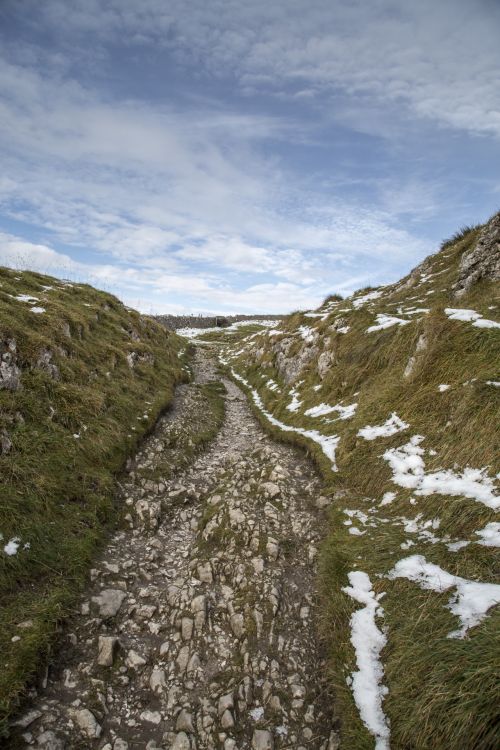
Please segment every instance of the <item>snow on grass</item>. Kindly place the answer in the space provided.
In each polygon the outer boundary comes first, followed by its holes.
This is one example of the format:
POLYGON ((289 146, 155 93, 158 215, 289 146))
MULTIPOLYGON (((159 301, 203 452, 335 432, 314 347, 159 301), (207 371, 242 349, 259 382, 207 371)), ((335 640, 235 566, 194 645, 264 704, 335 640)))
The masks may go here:
MULTIPOLYGON (((13 556, 17 554, 21 541, 19 537, 14 537, 5 544, 3 548, 4 553, 9 556, 13 556)), ((0 534, 0 539, 2 538, 0 534)))
POLYGON ((343 406, 339 404, 331 406, 323 403, 321 404, 310 408, 305 411, 305 416, 318 417, 337 412, 339 415, 338 419, 345 420, 353 417, 359 404, 355 403, 347 406, 343 406))
POLYGON ((354 300, 353 300, 352 304, 354 308, 359 308, 370 302, 375 300, 382 296, 383 291, 379 291, 375 290, 354 300))
POLYGON ((385 492, 383 496, 381 501, 379 504, 380 508, 381 507, 391 504, 396 497, 396 493, 392 492, 385 492))
POLYGON ((365 439, 365 440, 370 441, 380 437, 388 437, 393 435, 408 428, 409 424, 400 419, 394 411, 384 424, 373 426, 367 426, 359 430, 357 434, 365 439))
POLYGON ((468 580, 449 573, 439 566, 429 562, 421 555, 413 555, 397 562, 387 576, 389 579, 404 578, 418 584, 421 588, 441 593, 453 588, 457 588, 449 600, 447 606, 460 620, 460 629, 449 632, 447 638, 463 638, 469 629, 481 623, 485 618, 488 610, 500 602, 500 585, 468 580))
MULTIPOLYGON (((323 452, 332 464, 332 470, 337 471, 335 456, 336 450, 340 437, 335 435, 330 436, 326 436, 315 430, 310 430, 285 424, 276 418, 269 412, 265 408, 261 398, 257 391, 251 387, 248 381, 231 368, 231 372, 234 378, 245 385, 250 391, 253 400, 257 407, 270 423, 286 432, 293 432, 310 439, 320 446, 323 452)), ((221 359, 222 364, 228 364, 222 358, 221 359)))
POLYGON ((464 548, 470 544, 470 541, 460 540, 454 542, 446 543, 446 546, 448 550, 454 552, 458 551, 463 548, 464 548))
POLYGON ((236 332, 238 328, 247 325, 257 325, 268 328, 276 324, 276 320, 268 320, 264 319, 260 320, 250 320, 237 321, 228 326, 221 326, 202 328, 191 327, 181 328, 176 330, 177 335, 190 339, 196 338, 207 333, 216 332, 226 333, 229 332, 236 332))
POLYGON ((486 383, 488 385, 499 388, 500 386, 500 382, 498 381, 487 380, 486 383))
POLYGON ((495 547, 500 547, 500 522, 489 522, 484 528, 474 533, 480 537, 481 537, 481 541, 478 541, 477 543, 484 546, 495 547))
POLYGON ((374 593, 369 576, 364 571, 352 571, 348 573, 349 586, 343 587, 342 591, 364 607, 352 613, 350 620, 351 634, 351 642, 355 651, 357 671, 352 674, 349 680, 351 690, 362 721, 375 739, 375 750, 389 750, 389 739, 390 735, 389 724, 381 706, 388 689, 382 682, 384 675, 380 654, 387 642, 386 635, 377 627, 376 618, 383 615, 383 610, 379 603, 381 596, 374 593))
POLYGON ((13 298, 19 301, 25 302, 28 303, 38 302, 40 298, 25 294, 18 294, 20 295, 13 296, 13 298))
POLYGON ((289 411, 294 412, 298 411, 298 410, 302 404, 302 402, 298 397, 298 395, 295 390, 290 391, 290 393, 292 397, 292 401, 285 408, 289 411))
POLYGON ((400 318, 393 316, 380 313, 376 315, 376 323, 368 328, 366 332, 373 332, 381 330, 386 329, 395 325, 405 325, 411 322, 411 321, 400 318))
POLYGON ((402 487, 415 490, 415 494, 424 495, 439 494, 457 496, 462 495, 481 503, 493 509, 500 507, 500 496, 496 495, 493 480, 487 476, 487 468, 475 469, 467 467, 460 475, 450 470, 441 470, 425 474, 424 450, 419 445, 424 438, 419 435, 414 435, 408 443, 398 448, 389 449, 383 454, 383 458, 388 462, 393 472, 393 482, 402 487))
POLYGON ((444 392, 447 391, 450 387, 450 385, 448 384, 440 384, 438 387, 438 391, 440 392, 444 392))
POLYGON ((301 325, 303 326, 298 327, 297 331, 302 338, 308 343, 313 343, 318 336, 318 332, 311 328, 307 326, 301 325))
POLYGON ((46 312, 46 309, 42 307, 34 306, 30 308, 30 311, 36 314, 41 314, 46 312))
POLYGON ((270 379, 268 379, 266 383, 266 387, 271 391, 279 391, 279 385, 274 380, 270 379))
POLYGON ((445 312, 449 319, 465 322, 471 322, 475 327, 484 328, 500 328, 500 323, 485 318, 474 310, 469 309, 451 308, 445 308, 445 312))

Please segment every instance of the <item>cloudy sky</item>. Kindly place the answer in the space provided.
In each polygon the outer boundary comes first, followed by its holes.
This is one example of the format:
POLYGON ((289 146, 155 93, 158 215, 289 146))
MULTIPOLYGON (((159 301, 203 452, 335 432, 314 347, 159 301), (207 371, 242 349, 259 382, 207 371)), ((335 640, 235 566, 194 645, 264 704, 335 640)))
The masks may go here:
POLYGON ((500 2, 488 0, 260 0, 0 0, 0 124, 0 262, 94 283, 147 312, 281 311, 314 306, 332 291, 347 294, 360 287, 390 282, 404 274, 462 224, 480 222, 500 208, 500 2))

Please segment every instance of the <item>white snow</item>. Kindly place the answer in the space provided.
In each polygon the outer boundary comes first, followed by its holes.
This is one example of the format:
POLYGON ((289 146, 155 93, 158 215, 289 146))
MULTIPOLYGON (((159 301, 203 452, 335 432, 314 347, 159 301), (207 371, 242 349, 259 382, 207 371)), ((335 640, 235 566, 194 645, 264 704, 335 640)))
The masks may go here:
POLYGON ((358 671, 353 673, 349 682, 358 711, 363 722, 375 739, 375 750, 389 750, 389 739, 390 735, 389 724, 382 708, 383 700, 389 689, 382 684, 384 674, 380 654, 387 641, 385 634, 376 625, 376 616, 383 616, 383 610, 379 603, 381 596, 374 593, 369 576, 364 571, 352 571, 348 573, 349 586, 343 587, 342 591, 365 607, 353 612, 350 619, 351 633, 351 642, 354 647, 358 671))
MULTIPOLYGON (((294 432, 312 440, 319 445, 324 453, 332 464, 332 470, 337 471, 335 459, 335 453, 340 437, 335 435, 326 436, 315 430, 310 430, 285 424, 278 420, 269 412, 265 408, 261 398, 257 391, 251 387, 247 380, 240 375, 231 367, 233 377, 244 384, 250 391, 254 402, 261 412, 271 424, 273 424, 284 431, 290 432, 294 432)), ((223 364, 228 364, 222 359, 223 364)))
POLYGON ((382 296, 383 292, 376 290, 360 297, 359 297, 352 302, 353 307, 359 308, 367 303, 372 301, 382 296))
POLYGON ((500 522, 489 522, 484 528, 474 533, 480 537, 481 537, 481 541, 476 542, 484 546, 496 547, 500 547, 500 522))
POLYGON ((410 425, 399 418, 396 413, 392 413, 383 425, 369 426, 360 429, 357 434, 365 439, 365 440, 370 441, 380 437, 388 437, 408 428, 410 425))
POLYGON ((39 298, 29 295, 23 294, 18 295, 14 296, 14 299, 16 299, 19 301, 21 301, 29 303, 38 302, 39 298))
POLYGON ((292 397, 292 401, 286 407, 288 411, 294 412, 298 411, 298 410, 302 404, 302 401, 298 398, 298 394, 294 391, 293 390, 289 393, 292 397))
POLYGON ((500 323, 483 318, 483 316, 475 311, 470 309, 450 308, 445 308, 445 312, 449 319, 467 322, 472 322, 473 325, 480 328, 500 328, 500 323))
POLYGON ((425 474, 425 464, 423 459, 424 451, 419 445, 424 438, 418 434, 411 438, 410 442, 398 448, 389 449, 383 454, 383 458, 389 463, 393 472, 393 482, 403 487, 415 490, 415 494, 422 495, 439 494, 456 496, 461 495, 475 500, 493 509, 500 507, 500 496, 496 495, 493 480, 487 476, 487 468, 479 469, 465 468, 461 475, 449 470, 442 470, 425 474))
POLYGON ((279 391, 279 387, 277 383, 273 380, 272 379, 268 379, 268 381, 266 383, 266 387, 271 391, 279 391))
POLYGON ((440 384, 438 387, 438 391, 440 392, 444 392, 447 391, 450 387, 450 385, 448 384, 440 384))
POLYGON ((312 343, 318 337, 318 332, 307 326, 303 325, 298 327, 297 331, 304 340, 308 343, 312 343))
POLYGON ((405 578, 418 584, 421 588, 441 593, 456 586, 456 592, 452 594, 447 605, 451 612, 460 618, 461 628, 455 631, 450 631, 448 638, 463 638, 471 627, 477 625, 485 619, 487 611, 493 606, 500 603, 500 585, 473 581, 450 574, 439 566, 429 562, 421 555, 413 555, 397 562, 387 576, 389 579, 405 578))
POLYGON ((447 543, 446 546, 448 550, 453 552, 458 551, 463 548, 469 545, 470 543, 469 541, 459 540, 459 541, 447 543))
POLYGON ((258 721, 262 719, 264 715, 264 708, 262 707, 257 707, 249 711, 249 713, 251 717, 254 721, 258 721))
POLYGON ((4 553, 9 556, 16 555, 21 542, 21 540, 17 537, 13 537, 15 538, 10 539, 4 547, 4 553))
POLYGON ((46 309, 42 307, 34 306, 30 308, 30 311, 36 314, 41 314, 46 312, 46 309))
POLYGON ((383 496, 381 501, 379 504, 380 508, 381 507, 391 504, 396 497, 396 493, 392 492, 385 492, 383 496))
POLYGON ((491 385, 495 387, 500 388, 500 382, 496 381, 493 381, 489 380, 485 382, 487 383, 485 384, 491 385))
POLYGON ((351 535, 353 535, 360 536, 365 534, 367 532, 363 532, 359 529, 357 527, 351 526, 348 530, 351 535))
MULTIPOLYGON (((257 325, 268 328, 276 324, 275 320, 252 320, 246 320, 233 322, 231 325, 223 327, 216 327, 202 328, 188 327, 176 330, 177 334, 189 339, 196 338, 206 333, 215 332, 233 332, 237 331, 239 327, 247 325, 257 325)), ((280 330, 279 333, 283 333, 280 330)))
POLYGON ((339 416, 338 419, 345 420, 353 417, 356 411, 358 403, 356 403, 346 406, 339 404, 331 406, 324 403, 310 408, 305 411, 305 416, 317 417, 327 415, 338 411, 339 416))
POLYGON ((400 318, 393 316, 380 313, 376 315, 376 323, 368 328, 366 332, 373 332, 381 330, 386 329, 395 325, 405 325, 411 322, 411 321, 400 318))

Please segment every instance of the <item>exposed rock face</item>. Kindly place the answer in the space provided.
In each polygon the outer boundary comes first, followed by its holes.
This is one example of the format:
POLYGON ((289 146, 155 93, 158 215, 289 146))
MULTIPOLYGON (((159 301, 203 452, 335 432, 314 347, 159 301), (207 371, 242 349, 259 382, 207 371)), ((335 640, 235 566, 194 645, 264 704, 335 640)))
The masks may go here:
POLYGON ((500 211, 491 219, 483 230, 475 247, 463 255, 459 267, 459 276, 453 288, 455 296, 459 297, 468 292, 475 283, 482 279, 500 280, 500 211))
POLYGON ((53 354, 49 349, 44 349, 40 354, 36 363, 36 367, 47 373, 53 380, 58 380, 60 376, 59 370, 57 366, 51 362, 53 354))
POLYGON ((5 389, 15 391, 21 386, 20 379, 21 372, 16 363, 16 354, 17 346, 14 340, 10 339, 5 342, 0 344, 0 351, 2 351, 0 358, 0 390, 5 389))
POLYGON ((288 384, 295 382, 298 378, 306 365, 318 356, 318 347, 314 345, 310 345, 304 344, 299 351, 292 356, 289 355, 290 350, 297 339, 291 338, 282 339, 273 345, 272 349, 276 356, 276 367, 284 381, 288 384))

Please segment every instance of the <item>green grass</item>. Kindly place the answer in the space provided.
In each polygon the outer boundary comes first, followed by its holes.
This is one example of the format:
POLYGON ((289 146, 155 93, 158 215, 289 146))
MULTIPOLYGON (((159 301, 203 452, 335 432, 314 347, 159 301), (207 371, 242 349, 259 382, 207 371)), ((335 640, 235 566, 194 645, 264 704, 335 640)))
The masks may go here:
POLYGON ((303 406, 296 412, 288 411, 290 385, 284 382, 275 351, 277 337, 257 336, 231 363, 258 391, 267 409, 284 423, 340 436, 336 474, 318 446, 300 436, 282 432, 260 416, 263 425, 281 439, 305 445, 324 473, 326 489, 333 497, 341 489, 345 495, 334 501, 321 557, 320 586, 323 603, 323 632, 330 645, 332 678, 343 723, 343 747, 347 750, 362 750, 374 747, 374 740, 361 721, 345 678, 356 669, 349 624, 354 602, 342 592, 349 570, 363 570, 369 575, 376 592, 386 592, 382 602, 389 642, 381 655, 389 692, 383 707, 391 722, 391 749, 396 750, 492 750, 500 745, 498 666, 500 612, 494 610, 462 640, 446 638, 459 622, 446 607, 451 591, 438 595, 404 579, 388 580, 385 576, 399 559, 417 553, 451 573, 473 580, 498 583, 498 556, 493 549, 473 543, 457 552, 450 551, 443 540, 433 543, 405 531, 400 518, 440 519, 437 538, 474 540, 476 531, 498 518, 489 507, 462 496, 417 496, 393 483, 391 469, 382 456, 385 450, 406 444, 413 434, 424 435, 425 470, 485 468, 492 479, 500 469, 500 389, 487 384, 487 380, 500 380, 500 329, 477 329, 469 323, 451 320, 444 314, 444 307, 473 308, 489 319, 500 320, 499 285, 483 279, 458 301, 450 295, 462 254, 478 241, 478 226, 462 231, 440 252, 424 261, 424 276, 410 275, 403 282, 381 289, 382 296, 357 309, 351 301, 329 297, 320 309, 326 319, 308 318, 297 312, 285 319, 283 339, 292 338, 289 355, 296 355, 306 344, 296 333, 298 326, 313 327, 318 333, 317 352, 298 377, 297 391, 303 406), (359 404, 354 418, 342 422, 304 416, 306 408, 321 403, 359 404), (393 436, 366 441, 357 434, 362 426, 383 424, 393 411, 411 427, 393 436), (397 307, 429 308, 430 313, 407 316, 411 323, 367 334, 378 312, 402 317, 397 307), (365 534, 353 537, 348 531, 346 510, 361 510, 374 520, 374 526, 357 524, 365 534), (322 381, 317 370, 318 356, 324 351, 333 352, 332 363, 322 381), (341 317, 350 328, 346 334, 337 333, 331 325, 341 317), (378 506, 386 491, 398 493, 392 505, 378 506), (408 378, 403 374, 411 357, 415 357, 415 368, 408 378), (270 391, 265 385, 271 377, 282 391, 270 391), (417 353, 417 341, 426 338, 427 347, 417 353), (409 550, 400 549, 408 538, 415 543, 409 550), (446 392, 437 391, 442 382, 451 386, 446 392))
POLYGON ((16 343, 15 357, 21 373, 21 389, 0 391, 0 431, 5 429, 13 446, 9 452, 0 456, 0 532, 3 537, 0 548, 0 650, 3 658, 0 673, 0 732, 5 731, 8 716, 22 694, 27 681, 47 655, 58 623, 74 606, 76 594, 86 580, 89 567, 110 526, 118 517, 116 478, 124 464, 172 398, 175 383, 187 380, 184 342, 154 321, 124 307, 116 298, 85 285, 69 285, 43 275, 0 268, 0 354, 6 351, 9 340, 16 343), (16 555, 7 556, 2 547, 14 537, 21 541, 16 555), (56 371, 39 365, 41 354, 48 351, 56 371), (14 298, 22 293, 39 299, 30 304, 14 298), (45 312, 37 315, 29 310, 34 305, 45 308, 45 312), (133 355, 134 367, 129 366, 127 353, 133 355), (18 626, 30 620, 30 627, 18 626))

